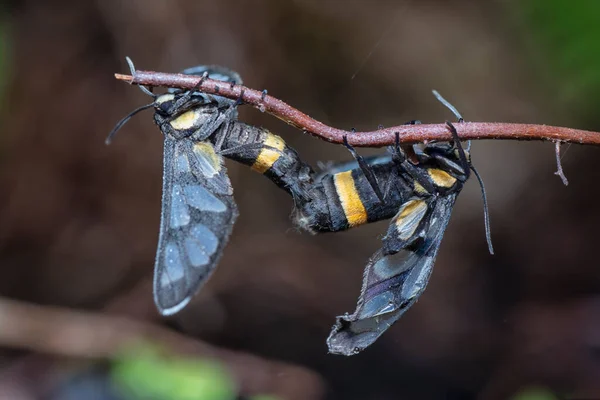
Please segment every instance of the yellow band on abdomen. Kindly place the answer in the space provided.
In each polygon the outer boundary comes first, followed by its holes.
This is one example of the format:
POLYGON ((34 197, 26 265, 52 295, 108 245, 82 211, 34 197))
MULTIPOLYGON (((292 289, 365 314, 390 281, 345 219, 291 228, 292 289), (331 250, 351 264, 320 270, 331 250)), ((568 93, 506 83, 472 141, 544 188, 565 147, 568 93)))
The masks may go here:
POLYGON ((285 148, 285 143, 282 138, 269 132, 263 144, 263 147, 251 168, 256 171, 262 174, 269 170, 272 166, 279 158, 285 148))
POLYGON ((334 175, 334 182, 336 191, 348 222, 351 227, 363 224, 367 222, 367 213, 356 189, 355 183, 352 175, 352 171, 347 171, 334 175))

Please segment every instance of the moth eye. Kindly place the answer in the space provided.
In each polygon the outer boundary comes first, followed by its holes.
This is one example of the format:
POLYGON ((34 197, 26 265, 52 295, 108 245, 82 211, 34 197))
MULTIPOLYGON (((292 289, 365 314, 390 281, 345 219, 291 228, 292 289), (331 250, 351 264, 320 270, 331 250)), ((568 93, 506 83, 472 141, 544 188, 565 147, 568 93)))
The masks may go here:
POLYGON ((175 97, 173 94, 167 94, 159 96, 155 101, 154 104, 157 111, 162 113, 164 114, 168 114, 168 112, 171 108, 173 104, 175 97))

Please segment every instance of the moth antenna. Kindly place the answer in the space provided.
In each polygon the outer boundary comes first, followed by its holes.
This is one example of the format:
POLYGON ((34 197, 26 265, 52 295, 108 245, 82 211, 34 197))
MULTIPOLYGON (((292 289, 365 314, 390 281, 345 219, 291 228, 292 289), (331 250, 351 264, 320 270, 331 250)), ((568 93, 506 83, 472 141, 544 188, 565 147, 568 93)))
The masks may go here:
POLYGON ((436 99, 449 109, 457 118, 459 123, 464 121, 464 120, 462 116, 455 107, 439 94, 436 90, 432 90, 433 95, 437 98, 436 99))
MULTIPOLYGON (((433 95, 435 96, 437 100, 443 104, 446 107, 456 116, 458 123, 460 123, 464 122, 464 120, 462 116, 457 109, 453 105, 440 95, 440 93, 435 90, 432 90, 433 95)), ((470 152, 471 147, 471 143, 470 139, 467 143, 467 152, 470 152)))
POLYGON ((121 129, 123 125, 127 123, 133 116, 142 111, 152 107, 154 106, 154 102, 149 104, 145 105, 138 108, 133 111, 126 116, 118 122, 114 128, 111 131, 105 140, 105 144, 108 145, 112 142, 112 140, 117 132, 117 131, 121 129))
MULTIPOLYGON (((127 56, 125 57, 128 64, 131 72, 132 77, 134 77, 136 73, 136 70, 134 65, 131 59, 127 56)), ((142 85, 137 85, 142 92, 156 99, 156 95, 151 92, 148 88, 142 85)))
POLYGON ((470 168, 473 172, 477 179, 481 188, 482 193, 482 197, 484 209, 484 215, 485 229, 486 239, 488 246, 489 254, 493 255, 494 253, 491 236, 490 219, 489 215, 489 211, 486 193, 483 181, 476 169, 471 165, 470 168))
POLYGON ((453 141, 458 151, 461 162, 465 171, 466 179, 468 179, 470 175, 470 169, 471 165, 467 159, 459 137, 455 127, 450 121, 446 121, 446 125, 450 131, 452 135, 453 141))

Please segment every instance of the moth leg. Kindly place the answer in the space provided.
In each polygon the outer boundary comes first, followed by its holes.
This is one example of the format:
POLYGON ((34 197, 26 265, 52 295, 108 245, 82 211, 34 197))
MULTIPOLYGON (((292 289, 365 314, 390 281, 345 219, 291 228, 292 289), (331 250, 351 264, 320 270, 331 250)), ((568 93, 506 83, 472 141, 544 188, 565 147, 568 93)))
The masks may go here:
MULTIPOLYGON (((223 129, 219 130, 216 135, 215 140, 215 149, 218 153, 220 151, 223 145, 226 136, 229 131, 230 122, 233 118, 234 115, 237 110, 237 106, 243 103, 243 97, 244 91, 242 90, 238 99, 228 107, 226 111, 222 114, 222 118, 225 118, 226 124, 223 129)), ((214 129, 218 129, 218 127, 214 129)))
POLYGON ((400 145, 399 134, 400 133, 396 132, 394 150, 392 158, 399 168, 407 172, 414 181, 419 184, 424 191, 430 194, 434 194, 436 192, 434 184, 431 181, 426 171, 421 168, 418 168, 407 159, 400 145))
MULTIPOLYGON (((399 134, 396 134, 395 145, 390 147, 392 157, 395 161, 394 166, 396 173, 395 175, 405 182, 405 179, 401 176, 399 166, 401 164, 407 159, 405 152, 399 143, 399 134)), ((390 179, 385 185, 384 194, 384 198, 387 197, 390 189, 394 180, 390 179)), ((421 120, 411 120, 404 123, 403 125, 416 125, 421 124, 421 120)), ((414 156, 413 146, 410 146, 410 150, 414 156)))
POLYGON ((347 136, 344 134, 343 141, 344 145, 350 152, 357 162, 360 168, 380 202, 380 203, 385 204, 384 197, 381 191, 374 172, 370 165, 358 154, 354 147, 349 144, 347 140, 347 136))
MULTIPOLYGON (((215 113, 211 119, 200 128, 194 135, 198 137, 205 138, 211 136, 213 132, 217 131, 221 126, 225 122, 231 121, 233 113, 235 112, 235 106, 231 106, 225 112, 221 112, 215 113)), ((219 132, 226 132, 228 129, 224 129, 219 132)), ((221 139, 221 146, 223 139, 221 139)))

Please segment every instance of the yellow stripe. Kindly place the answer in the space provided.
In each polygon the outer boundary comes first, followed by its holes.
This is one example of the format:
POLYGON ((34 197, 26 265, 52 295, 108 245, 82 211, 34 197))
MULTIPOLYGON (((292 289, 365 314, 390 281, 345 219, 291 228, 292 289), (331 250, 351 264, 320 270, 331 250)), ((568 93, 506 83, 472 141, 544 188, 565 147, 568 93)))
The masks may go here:
POLYGON ((347 171, 333 175, 335 187, 347 220, 351 227, 366 223, 367 221, 367 213, 356 189, 355 183, 352 177, 352 171, 347 171))
POLYGON ((196 124, 200 117, 200 112, 196 110, 189 110, 180 115, 169 123, 174 129, 179 130, 183 130, 192 128, 196 124))
POLYGON ((402 220, 409 215, 414 213, 417 209, 420 210, 426 209, 426 203, 421 200, 409 200, 408 202, 404 203, 399 211, 398 218, 396 222, 397 225, 402 225, 402 220))
POLYGON ((427 190, 420 184, 416 181, 414 181, 414 189, 417 194, 422 194, 420 195, 427 194, 428 194, 427 190))
POLYGON ((451 188, 455 183, 458 180, 446 172, 440 169, 428 169, 428 173, 434 184, 439 187, 447 188, 451 188))
POLYGON ((199 155, 198 160, 201 164, 200 167, 205 173, 209 173, 210 176, 217 174, 220 170, 222 161, 221 157, 216 153, 214 148, 212 144, 204 142, 199 142, 194 144, 193 151, 199 155))
POLYGON ((416 229, 423 218, 427 210, 427 204, 421 200, 410 200, 402 205, 396 217, 395 223, 397 228, 398 236, 401 240, 407 240, 413 235, 416 229))
POLYGON ((263 144, 264 147, 262 149, 251 168, 260 173, 264 173, 271 168, 274 163, 278 160, 285 148, 285 143, 282 138, 269 132, 263 144))

